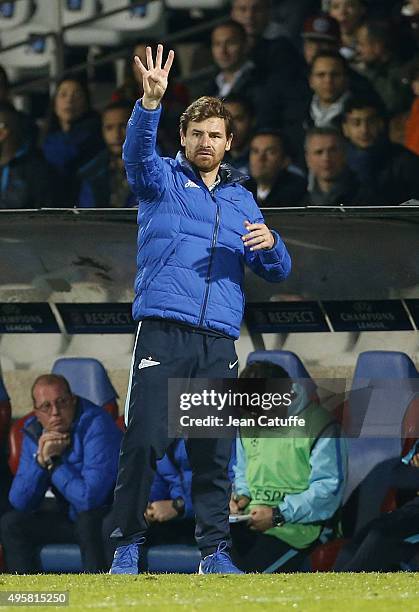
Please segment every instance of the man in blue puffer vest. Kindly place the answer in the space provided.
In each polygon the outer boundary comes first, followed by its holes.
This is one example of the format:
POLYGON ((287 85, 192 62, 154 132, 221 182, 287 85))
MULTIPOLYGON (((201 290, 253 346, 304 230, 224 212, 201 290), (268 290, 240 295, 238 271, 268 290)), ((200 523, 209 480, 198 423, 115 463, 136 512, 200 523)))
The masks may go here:
MULTIPOLYGON (((233 341, 238 338, 244 307, 243 281, 245 263, 257 274, 272 282, 284 281, 290 271, 290 257, 279 235, 268 228, 253 197, 240 183, 245 177, 222 161, 233 139, 231 115, 219 99, 206 97, 198 99, 185 110, 180 120, 180 138, 184 151, 174 159, 160 158, 155 150, 157 130, 161 111, 160 103, 166 89, 174 52, 170 51, 166 62, 162 68, 163 46, 159 45, 154 63, 151 48, 147 46, 147 69, 136 56, 135 61, 143 79, 144 97, 136 103, 128 124, 123 153, 129 184, 139 200, 137 270, 133 316, 139 323, 131 370, 126 406, 126 430, 122 446, 113 508, 114 530, 111 536, 118 544, 110 573, 138 574, 139 547, 148 526, 144 517, 157 461, 168 447, 167 382, 168 378, 237 378, 238 362, 233 341)), ((200 568, 201 573, 241 573, 232 563, 228 552, 231 545, 228 519, 230 487, 227 471, 231 449, 231 439, 188 439, 186 446, 192 469, 192 498, 197 524, 195 536, 203 559, 200 568)))
POLYGON ((84 572, 97 572, 105 570, 105 560, 101 534, 101 526, 104 515, 109 510, 112 492, 116 479, 121 433, 109 414, 85 399, 73 395, 66 378, 53 374, 37 377, 32 389, 32 395, 35 414, 26 421, 23 430, 23 441, 18 470, 12 484, 9 497, 13 510, 3 515, 1 522, 1 538, 8 570, 12 573, 36 573, 39 569, 37 559, 37 548, 43 544, 77 542, 80 546, 84 572))

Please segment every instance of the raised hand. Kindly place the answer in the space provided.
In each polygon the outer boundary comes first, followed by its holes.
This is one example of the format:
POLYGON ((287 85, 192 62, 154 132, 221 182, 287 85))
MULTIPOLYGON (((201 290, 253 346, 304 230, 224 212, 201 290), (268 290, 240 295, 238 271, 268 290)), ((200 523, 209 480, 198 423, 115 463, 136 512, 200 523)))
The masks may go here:
POLYGON ((134 61, 142 76, 144 95, 142 99, 142 105, 149 110, 153 110, 157 108, 167 88, 168 82, 168 77, 174 58, 174 51, 170 50, 164 65, 162 69, 163 45, 159 44, 157 50, 155 64, 153 60, 151 47, 146 47, 147 69, 143 64, 138 56, 134 56, 134 61))

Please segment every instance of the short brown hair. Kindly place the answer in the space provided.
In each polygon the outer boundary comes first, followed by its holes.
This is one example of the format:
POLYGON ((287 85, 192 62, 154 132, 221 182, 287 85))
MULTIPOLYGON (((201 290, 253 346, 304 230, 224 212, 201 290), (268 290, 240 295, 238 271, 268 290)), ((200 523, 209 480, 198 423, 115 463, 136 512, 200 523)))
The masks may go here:
POLYGON ((193 121, 198 122, 214 117, 224 119, 227 137, 233 133, 233 119, 231 114, 224 104, 223 101, 215 97, 203 96, 198 99, 188 106, 181 116, 180 119, 180 128, 183 134, 186 134, 187 129, 189 122, 193 121))
POLYGON ((52 386, 58 384, 63 384, 69 394, 72 395, 72 392, 69 383, 65 377, 61 375, 55 374, 44 374, 37 377, 33 384, 31 388, 31 396, 33 401, 35 401, 34 395, 34 391, 35 387, 39 384, 43 384, 48 386, 52 386))

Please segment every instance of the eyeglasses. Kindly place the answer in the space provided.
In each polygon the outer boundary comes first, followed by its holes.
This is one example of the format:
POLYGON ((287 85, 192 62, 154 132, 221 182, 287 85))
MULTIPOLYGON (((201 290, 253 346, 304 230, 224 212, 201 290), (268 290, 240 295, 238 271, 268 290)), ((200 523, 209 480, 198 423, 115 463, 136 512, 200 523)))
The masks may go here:
POLYGON ((54 406, 58 410, 62 410, 66 408, 71 402, 73 396, 67 396, 63 397, 60 397, 53 401, 47 401, 39 406, 35 406, 35 410, 37 410, 45 414, 50 414, 54 406))

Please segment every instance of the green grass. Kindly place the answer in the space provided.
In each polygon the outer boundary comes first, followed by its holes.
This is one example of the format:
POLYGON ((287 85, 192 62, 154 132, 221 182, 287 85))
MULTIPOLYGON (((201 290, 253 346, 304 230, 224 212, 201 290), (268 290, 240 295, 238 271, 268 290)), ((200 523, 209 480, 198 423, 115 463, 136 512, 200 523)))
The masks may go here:
MULTIPOLYGON (((159 612, 183 610, 205 612, 210 611, 229 612, 248 610, 269 610, 355 612, 371 611, 384 612, 396 610, 400 612, 410 612, 419 611, 419 575, 414 573, 370 574, 291 574, 232 576, 167 575, 114 576, 103 575, 47 575, 25 576, 0 575, 0 592, 8 590, 37 591, 69 591, 70 607, 38 606, 19 606, 20 609, 45 610, 61 609, 74 610, 153 610, 159 612)), ((0 605, 0 610, 7 608, 0 605)))

